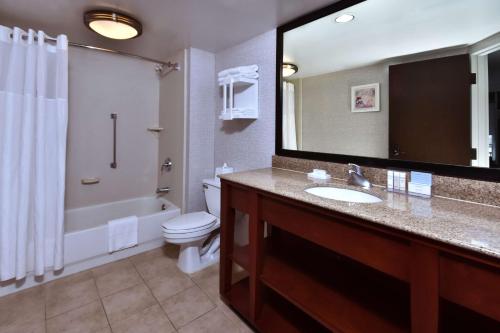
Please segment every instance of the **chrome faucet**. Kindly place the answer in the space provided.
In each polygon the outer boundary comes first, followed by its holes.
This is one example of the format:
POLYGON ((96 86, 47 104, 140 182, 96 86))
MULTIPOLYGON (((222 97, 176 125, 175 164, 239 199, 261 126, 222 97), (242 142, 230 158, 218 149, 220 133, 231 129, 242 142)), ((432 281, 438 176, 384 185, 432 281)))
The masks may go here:
POLYGON ((347 183, 353 185, 360 186, 366 189, 370 189, 371 187, 371 183, 365 177, 362 171, 360 166, 355 164, 349 163, 348 166, 348 178, 347 183))
POLYGON ((161 165, 161 172, 162 174, 165 169, 167 172, 171 171, 173 164, 173 163, 170 158, 166 158, 166 159, 161 165))

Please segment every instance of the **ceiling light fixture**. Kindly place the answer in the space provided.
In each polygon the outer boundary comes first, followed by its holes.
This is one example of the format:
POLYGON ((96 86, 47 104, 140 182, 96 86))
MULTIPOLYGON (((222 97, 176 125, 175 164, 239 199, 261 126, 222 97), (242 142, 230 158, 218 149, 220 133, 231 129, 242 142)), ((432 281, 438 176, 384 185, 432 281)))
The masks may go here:
POLYGON ((84 13, 84 23, 88 28, 101 35, 108 38, 122 40, 134 38, 140 36, 142 32, 142 24, 137 20, 127 15, 107 10, 94 10, 84 13))
POLYGON ((282 76, 284 77, 288 77, 294 74, 298 71, 298 67, 296 65, 289 63, 283 63, 282 68, 282 76))
POLYGON ((351 21, 355 19, 354 15, 350 14, 343 14, 335 18, 335 22, 340 23, 346 23, 351 21))

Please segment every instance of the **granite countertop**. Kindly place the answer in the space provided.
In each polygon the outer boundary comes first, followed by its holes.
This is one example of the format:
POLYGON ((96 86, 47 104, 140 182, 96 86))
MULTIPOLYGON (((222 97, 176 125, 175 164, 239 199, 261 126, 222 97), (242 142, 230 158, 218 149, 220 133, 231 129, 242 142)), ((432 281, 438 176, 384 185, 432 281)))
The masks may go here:
POLYGON ((315 181, 307 178, 305 173, 275 168, 268 168, 220 175, 220 178, 328 209, 358 217, 370 223, 375 223, 391 227, 481 253, 500 259, 500 207, 485 205, 439 197, 433 197, 429 199, 385 191, 383 187, 375 187, 367 192, 375 195, 384 200, 379 203, 352 203, 326 199, 307 193, 304 189, 320 185, 341 187, 364 191, 360 188, 347 185, 345 181, 340 179, 331 179, 327 181, 315 181))

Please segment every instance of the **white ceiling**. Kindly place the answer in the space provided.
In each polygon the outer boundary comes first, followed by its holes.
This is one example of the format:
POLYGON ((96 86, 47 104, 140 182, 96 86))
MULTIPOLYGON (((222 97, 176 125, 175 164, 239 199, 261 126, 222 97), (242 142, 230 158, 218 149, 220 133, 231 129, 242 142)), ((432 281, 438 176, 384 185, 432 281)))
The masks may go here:
POLYGON ((473 44, 500 31, 500 0, 367 0, 367 1, 285 33, 284 60, 296 64, 300 69, 293 78, 310 76, 358 67, 375 63, 385 59, 445 48, 473 44), (334 19, 342 13, 352 13, 356 20, 343 24, 335 23, 334 19))
POLYGON ((24 29, 28 27, 44 31, 51 35, 66 33, 71 41, 135 53, 166 61, 174 52, 190 46, 213 52, 219 51, 237 44, 308 12, 334 2, 334 0, 0 0, 0 25, 18 26, 24 29), (97 8, 110 8, 130 14, 143 22, 143 35, 136 39, 125 41, 113 41, 97 35, 86 28, 83 23, 83 13, 87 10, 97 8))

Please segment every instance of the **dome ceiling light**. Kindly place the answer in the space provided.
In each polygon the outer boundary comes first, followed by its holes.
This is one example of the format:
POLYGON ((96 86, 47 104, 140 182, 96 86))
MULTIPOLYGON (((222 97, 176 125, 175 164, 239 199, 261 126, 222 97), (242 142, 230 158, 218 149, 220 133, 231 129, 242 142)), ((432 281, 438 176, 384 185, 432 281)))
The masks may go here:
POLYGON ((346 23, 351 21, 355 19, 354 15, 350 14, 343 14, 335 18, 335 22, 338 23, 346 23))
POLYGON ((136 19, 124 14, 115 12, 108 10, 93 10, 85 13, 84 16, 84 22, 87 27, 93 31, 105 37, 113 39, 124 40, 139 37, 142 33, 142 24, 136 19))
POLYGON ((294 74, 298 71, 298 67, 296 65, 289 63, 283 63, 282 68, 282 76, 285 78, 290 76, 294 74))

